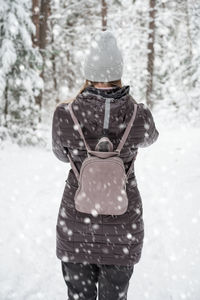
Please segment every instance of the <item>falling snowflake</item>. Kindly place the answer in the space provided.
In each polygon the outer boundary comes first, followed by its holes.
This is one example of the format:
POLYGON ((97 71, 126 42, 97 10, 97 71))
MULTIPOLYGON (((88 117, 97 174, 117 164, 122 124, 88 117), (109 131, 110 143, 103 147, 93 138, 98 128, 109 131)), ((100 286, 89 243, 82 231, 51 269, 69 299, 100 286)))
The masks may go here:
POLYGON ((77 149, 73 149, 73 153, 74 155, 78 155, 78 150, 77 149))
POLYGON ((86 223, 87 224, 91 222, 90 218, 86 217, 85 219, 84 217, 84 223, 86 223))
POLYGON ((124 253, 126 254, 130 253, 129 252, 128 248, 124 247, 123 250, 124 253))
POLYGON ((134 222, 132 225, 133 230, 134 229, 138 228, 137 227, 137 226, 134 222))
POLYGON ((63 262, 68 262, 69 260, 70 259, 66 256, 63 256, 62 259, 63 262))
POLYGON ((78 130, 79 126, 80 125, 74 124, 73 127, 74 130, 78 130))
POLYGON ((92 208, 91 213, 94 217, 98 216, 98 212, 94 209, 93 210, 92 208))
POLYGON ((132 234, 130 233, 128 233, 127 236, 128 239, 131 239, 132 238, 132 234))

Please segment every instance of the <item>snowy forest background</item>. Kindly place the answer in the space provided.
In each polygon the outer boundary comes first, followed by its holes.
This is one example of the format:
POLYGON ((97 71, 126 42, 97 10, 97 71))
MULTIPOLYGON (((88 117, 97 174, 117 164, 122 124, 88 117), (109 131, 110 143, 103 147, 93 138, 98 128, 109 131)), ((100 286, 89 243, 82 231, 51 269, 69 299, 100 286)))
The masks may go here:
POLYGON ((97 30, 110 29, 116 37, 124 58, 124 70, 122 83, 130 86, 131 93, 137 102, 146 103, 152 111, 157 129, 160 135, 155 144, 145 149, 140 149, 135 166, 137 182, 142 197, 145 229, 144 246, 141 261, 135 267, 128 294, 128 299, 141 300, 200 300, 200 208, 199 204, 200 194, 200 169, 199 165, 200 153, 200 0, 103 0, 99 1, 71 0, 0 0, 0 203, 0 300, 59 300, 67 298, 67 289, 61 273, 61 267, 56 255, 56 219, 70 165, 60 161, 53 155, 51 147, 51 129, 53 113, 57 104, 77 95, 84 82, 83 69, 83 62, 91 36, 97 30))
POLYGON ((98 29, 111 29, 116 36, 124 57, 124 74, 122 80, 123 84, 130 85, 133 97, 139 102, 146 102, 153 111, 160 111, 160 116, 178 118, 183 122, 195 124, 199 124, 200 102, 200 2, 193 0, 151 0, 147 1, 131 0, 110 0, 104 1, 68 0, 0 0, 0 116, 0 141, 9 139, 20 144, 47 144, 47 133, 56 104, 77 94, 84 82, 83 69, 83 61, 92 34, 98 29))

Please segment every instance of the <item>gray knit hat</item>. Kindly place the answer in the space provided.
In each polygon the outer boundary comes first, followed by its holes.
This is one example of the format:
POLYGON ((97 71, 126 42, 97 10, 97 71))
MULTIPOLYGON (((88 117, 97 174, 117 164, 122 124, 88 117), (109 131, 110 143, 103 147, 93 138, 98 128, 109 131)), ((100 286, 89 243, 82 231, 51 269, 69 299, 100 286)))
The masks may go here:
POLYGON ((91 41, 91 45, 89 53, 86 57, 84 63, 84 71, 85 79, 92 81, 99 82, 106 82, 113 81, 121 79, 123 71, 123 59, 122 54, 117 45, 117 41, 111 31, 107 30, 105 31, 99 31, 93 35, 91 41))

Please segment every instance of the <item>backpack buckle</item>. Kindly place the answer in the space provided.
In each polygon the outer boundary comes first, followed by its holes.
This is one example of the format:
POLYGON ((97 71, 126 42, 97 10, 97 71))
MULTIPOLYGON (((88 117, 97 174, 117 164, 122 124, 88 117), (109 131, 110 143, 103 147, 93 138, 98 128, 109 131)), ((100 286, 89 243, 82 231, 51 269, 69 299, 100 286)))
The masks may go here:
POLYGON ((87 150, 87 156, 90 157, 91 157, 91 154, 88 152, 92 152, 89 150, 87 150))
POLYGON ((121 151, 117 149, 113 151, 116 152, 120 155, 120 153, 121 151))

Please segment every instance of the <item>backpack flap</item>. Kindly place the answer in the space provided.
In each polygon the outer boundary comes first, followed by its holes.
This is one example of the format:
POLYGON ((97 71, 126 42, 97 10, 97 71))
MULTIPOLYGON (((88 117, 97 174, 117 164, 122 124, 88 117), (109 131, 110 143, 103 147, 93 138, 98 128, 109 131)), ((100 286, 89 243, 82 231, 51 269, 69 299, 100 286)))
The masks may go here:
POLYGON ((77 211, 95 216, 99 214, 106 215, 120 215, 126 212, 128 205, 128 197, 126 191, 126 175, 123 160, 119 157, 112 157, 104 159, 99 158, 94 156, 92 156, 83 160, 82 166, 80 172, 80 176, 79 185, 74 197, 75 207, 77 211))

